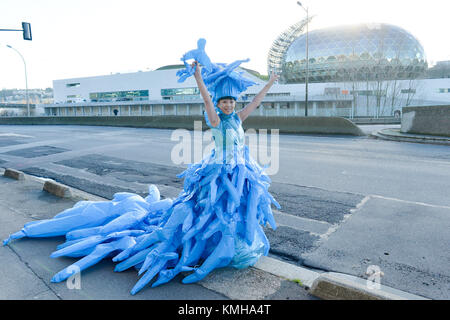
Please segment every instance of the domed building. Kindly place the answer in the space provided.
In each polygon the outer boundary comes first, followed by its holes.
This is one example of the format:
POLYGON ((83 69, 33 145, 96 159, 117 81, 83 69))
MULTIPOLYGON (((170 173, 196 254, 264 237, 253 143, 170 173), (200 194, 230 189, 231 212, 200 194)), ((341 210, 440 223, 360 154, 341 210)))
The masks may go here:
MULTIPOLYGON (((404 79, 418 79, 427 69, 426 55, 422 46, 416 38, 404 29, 388 24, 360 24, 356 25, 340 26, 309 31, 308 37, 309 67, 308 82, 375 81, 379 80, 404 79)), ((268 63, 269 74, 273 69, 281 74, 281 81, 285 83, 300 83, 305 82, 306 74, 306 35, 304 31, 306 22, 303 20, 282 33, 274 42, 269 52, 268 63)))

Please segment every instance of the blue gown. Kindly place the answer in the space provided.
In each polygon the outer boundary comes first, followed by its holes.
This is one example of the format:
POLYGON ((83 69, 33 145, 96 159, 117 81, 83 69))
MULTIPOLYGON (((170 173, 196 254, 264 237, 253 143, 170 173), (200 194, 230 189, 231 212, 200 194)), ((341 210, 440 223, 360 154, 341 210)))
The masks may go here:
POLYGON ((52 282, 59 282, 107 257, 118 263, 114 270, 119 272, 135 266, 140 274, 144 273, 130 293, 135 294, 158 275, 153 287, 169 281, 181 272, 194 271, 182 280, 183 283, 192 283, 202 279, 215 268, 226 267, 245 268, 254 264, 263 254, 267 256, 270 246, 262 227, 267 223, 276 230, 271 208, 272 203, 279 208, 278 204, 268 191, 270 179, 251 156, 245 142, 241 120, 235 112, 227 116, 219 111, 220 125, 211 128, 216 147, 199 162, 191 165, 177 177, 184 178, 183 190, 176 199, 160 199, 159 191, 153 184, 149 188, 149 194, 145 199, 134 193, 116 193, 111 201, 81 201, 50 219, 31 222, 5 240, 4 246, 14 239, 26 237, 39 237, 66 236, 66 242, 58 246, 52 257, 68 256, 83 258, 58 273, 52 278, 52 282))
MULTIPOLYGON (((277 229, 270 205, 280 206, 268 191, 271 180, 249 153, 240 119, 236 112, 227 115, 217 109, 220 120, 218 127, 212 127, 206 117, 206 123, 210 125, 216 148, 199 162, 192 164, 177 177, 184 178, 183 189, 176 199, 161 199, 159 191, 155 185, 150 185, 148 197, 144 198, 136 194, 123 192, 116 193, 111 201, 81 201, 50 219, 30 222, 3 242, 5 246, 12 240, 27 237, 43 237, 66 236, 66 242, 58 246, 56 251, 51 254, 52 258, 63 256, 82 258, 55 275, 51 281, 60 282, 108 257, 118 263, 114 271, 118 272, 134 267, 142 276, 130 292, 134 295, 154 279, 152 287, 168 282, 181 272, 190 272, 181 282, 188 283, 199 281, 216 268, 224 267, 245 268, 255 264, 260 257, 269 253, 270 244, 262 228, 268 223, 272 229, 277 229)), ((238 61, 217 72, 218 66, 211 63, 211 73, 206 79, 208 84, 221 82, 226 88, 234 88, 228 83, 236 83, 240 91, 252 83, 240 78, 239 74, 229 73, 243 61, 238 61)), ((198 52, 202 53, 205 62, 204 45, 200 41, 198 52)), ((185 78, 184 72, 194 72, 187 69, 180 73, 185 78)))

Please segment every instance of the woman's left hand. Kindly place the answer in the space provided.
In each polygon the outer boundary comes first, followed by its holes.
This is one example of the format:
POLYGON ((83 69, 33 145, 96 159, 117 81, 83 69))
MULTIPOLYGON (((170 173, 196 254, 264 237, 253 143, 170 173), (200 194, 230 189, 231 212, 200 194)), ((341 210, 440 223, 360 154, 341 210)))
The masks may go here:
POLYGON ((279 75, 274 73, 274 71, 272 71, 271 74, 269 81, 269 82, 273 83, 277 81, 279 79, 279 75))

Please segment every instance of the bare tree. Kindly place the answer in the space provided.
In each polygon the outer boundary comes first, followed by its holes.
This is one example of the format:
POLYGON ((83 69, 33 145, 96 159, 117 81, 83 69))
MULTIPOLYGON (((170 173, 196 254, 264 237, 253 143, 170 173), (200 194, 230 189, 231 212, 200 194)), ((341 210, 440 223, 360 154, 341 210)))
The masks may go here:
POLYGON ((15 111, 11 110, 3 109, 0 111, 0 116, 5 117, 11 116, 15 116, 16 115, 15 111))

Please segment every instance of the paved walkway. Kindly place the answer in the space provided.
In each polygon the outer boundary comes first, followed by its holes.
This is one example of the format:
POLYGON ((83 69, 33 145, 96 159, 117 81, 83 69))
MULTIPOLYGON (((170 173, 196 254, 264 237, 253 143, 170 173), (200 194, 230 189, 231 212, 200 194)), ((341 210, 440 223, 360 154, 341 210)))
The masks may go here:
MULTIPOLYGON (((138 279, 137 271, 133 269, 118 273, 113 272, 114 264, 106 259, 81 273, 80 289, 76 289, 75 282, 50 283, 52 276, 76 260, 72 258, 64 258, 50 259, 50 254, 55 250, 57 245, 65 242, 63 237, 48 238, 20 239, 0 248, 0 299, 93 299, 97 300, 108 299, 123 299, 193 300, 200 299, 204 300, 251 299, 309 300, 316 298, 308 294, 306 290, 296 283, 255 268, 240 270, 225 268, 213 271, 210 276, 196 284, 181 284, 183 275, 179 276, 169 283, 155 288, 148 286, 133 297, 129 292, 138 279)), ((43 183, 35 180, 15 180, 3 176, 3 170, 0 170, 0 239, 5 239, 8 235, 21 229, 25 223, 35 220, 47 219, 75 204, 76 200, 59 198, 42 190, 43 183)))

